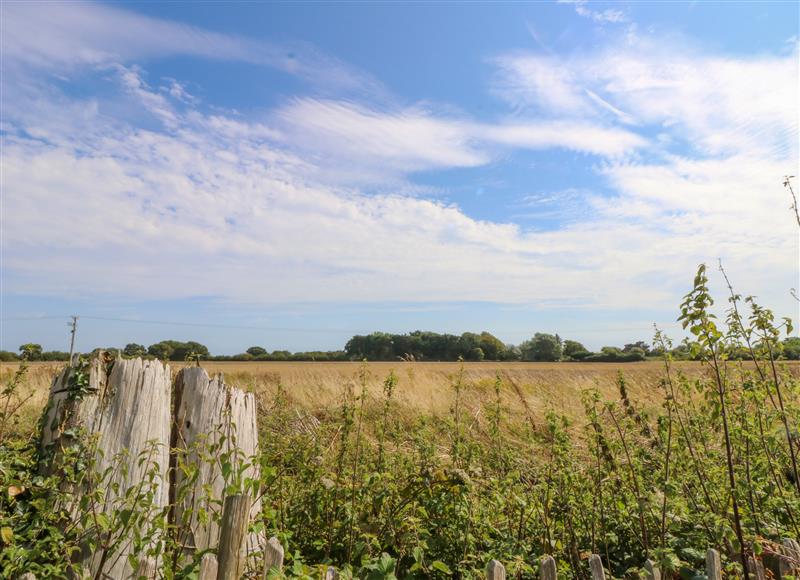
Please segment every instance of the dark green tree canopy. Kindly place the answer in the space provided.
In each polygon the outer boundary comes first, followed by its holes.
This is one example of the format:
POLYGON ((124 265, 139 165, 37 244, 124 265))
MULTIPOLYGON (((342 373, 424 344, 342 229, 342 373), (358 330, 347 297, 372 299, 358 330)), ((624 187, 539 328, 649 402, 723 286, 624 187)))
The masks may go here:
POLYGON ((562 348, 562 355, 565 359, 572 360, 582 360, 591 354, 582 343, 572 340, 564 340, 562 348))
POLYGON ((20 346, 19 350, 22 356, 27 356, 28 360, 37 361, 42 359, 42 348, 40 344, 32 343, 27 343, 20 346))
POLYGON ((190 355, 202 358, 208 358, 209 354, 208 348, 203 344, 193 341, 184 342, 172 340, 166 340, 150 345, 147 350, 148 354, 152 356, 163 360, 182 361, 187 359, 190 355))
POLYGON ((533 338, 520 345, 523 360, 540 362, 560 360, 562 355, 562 344, 559 336, 545 333, 536 333, 533 338))
POLYGON ((143 345, 135 343, 128 343, 123 350, 123 355, 131 357, 138 357, 143 356, 147 354, 147 348, 143 345))

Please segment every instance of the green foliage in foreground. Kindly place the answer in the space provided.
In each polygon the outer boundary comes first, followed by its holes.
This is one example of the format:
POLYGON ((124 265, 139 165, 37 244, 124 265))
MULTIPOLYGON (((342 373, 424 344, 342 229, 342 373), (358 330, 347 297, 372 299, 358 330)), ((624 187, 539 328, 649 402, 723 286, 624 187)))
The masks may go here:
MULTIPOLYGON (((573 422, 550 411, 542 420, 530 415, 517 387, 499 376, 493 386, 470 384, 462 370, 451 378, 451 410, 446 416, 405 416, 396 396, 397 376, 386 376, 380 393, 369 392, 369 367, 364 365, 353 383, 343 385, 339 406, 315 417, 300 416, 283 388, 264 404, 261 427, 260 478, 239 484, 263 495, 263 519, 255 524, 278 536, 286 550, 286 576, 313 578, 327 565, 338 567, 344 578, 480 578, 489 559, 502 560, 512 578, 533 578, 541 555, 553 554, 563 578, 585 578, 587 554, 599 553, 614 577, 637 577, 647 557, 659 562, 666 578, 701 577, 706 548, 719 548, 729 574, 742 573, 736 558, 760 554, 777 539, 800 536, 800 480, 798 473, 799 380, 777 361, 783 347, 781 333, 791 330, 789 320, 779 321, 753 300, 731 295, 726 321, 715 319, 703 267, 681 308, 681 321, 694 338, 686 349, 706 364, 707 374, 691 380, 672 367, 670 355, 664 355, 660 408, 646 413, 628 392, 624 374, 618 377, 618 398, 605 400, 591 387, 582 393, 583 419, 573 422), (729 359, 744 347, 756 363, 746 365, 729 359), (479 408, 465 404, 479 394, 479 408)), ((181 568, 173 565, 180 544, 173 539, 168 513, 154 514, 146 498, 121 504, 105 521, 92 520, 85 510, 76 521, 59 508, 65 500, 63 483, 38 476, 39 453, 32 441, 6 436, 15 387, 12 381, 2 393, 0 423, 0 569, 12 575, 28 569, 55 578, 68 572, 70 556, 91 541, 109 551, 124 536, 164 538, 162 575, 167 578, 191 578, 197 571, 196 560, 181 568)), ((68 480, 93 472, 78 454, 63 475, 68 480)), ((673 350, 669 340, 657 331, 655 345, 664 354, 673 350)), ((231 459, 209 450, 205 460, 230 465, 231 459)), ((102 483, 91 487, 86 505, 103 496, 102 483)))

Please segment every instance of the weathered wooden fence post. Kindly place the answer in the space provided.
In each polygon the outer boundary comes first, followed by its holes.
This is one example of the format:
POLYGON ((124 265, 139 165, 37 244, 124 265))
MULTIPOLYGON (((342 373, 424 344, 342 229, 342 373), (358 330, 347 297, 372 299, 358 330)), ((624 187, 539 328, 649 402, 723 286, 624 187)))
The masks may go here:
POLYGON ((645 563, 644 567, 646 574, 648 580, 661 580, 661 574, 660 570, 655 562, 649 559, 645 563))
POLYGON ((556 563, 553 557, 548 555, 544 557, 541 563, 540 568, 540 580, 557 580, 557 576, 556 563))
POLYGON ((269 539, 264 548, 264 569, 263 576, 264 580, 268 578, 271 570, 281 571, 283 566, 284 550, 278 539, 274 536, 269 539))
POLYGON ((325 573, 324 579, 327 580, 337 580, 338 576, 338 574, 335 568, 331 566, 328 566, 325 573))
POLYGON ((218 573, 218 562, 216 556, 210 553, 205 553, 201 559, 198 580, 216 580, 218 573))
MULTIPOLYGON (((55 473, 64 467, 61 461, 61 448, 79 448, 91 439, 97 444, 83 449, 93 453, 90 457, 92 474, 106 474, 100 481, 92 477, 86 478, 81 489, 72 489, 75 498, 81 498, 89 491, 102 490, 103 500, 91 509, 111 515, 125 509, 150 510, 137 525, 152 525, 151 519, 168 504, 168 487, 166 483, 169 461, 171 386, 170 368, 159 361, 144 361, 140 359, 111 359, 102 353, 82 368, 66 368, 53 380, 41 435, 41 447, 44 455, 52 454, 51 460, 43 464, 46 472, 55 473), (128 491, 144 485, 148 486, 147 493, 134 493, 132 497, 149 497, 147 506, 125 504, 130 501, 128 491), (83 431, 87 435, 79 440, 73 437, 76 431, 83 431)), ((115 542, 115 547, 94 552, 84 551, 81 564, 93 577, 102 571, 102 576, 108 578, 130 578, 138 572, 132 568, 133 542, 115 542)), ((159 562, 152 562, 152 575, 147 562, 141 574, 152 578, 159 562)), ((79 505, 77 499, 73 505, 64 506, 78 519, 79 505)), ((120 524, 121 529, 115 528, 109 533, 124 535, 132 532, 120 524)))
POLYGON ((711 548, 707 551, 706 560, 706 575, 709 580, 721 580, 722 576, 721 571, 721 560, 719 552, 715 549, 711 548))
POLYGON ((756 580, 766 580, 766 574, 764 566, 761 560, 758 559, 753 556, 748 556, 747 563, 749 572, 754 576, 756 580))
POLYGON ((150 580, 157 578, 157 565, 155 560, 151 558, 143 558, 139 563, 134 578, 139 579, 144 578, 150 580))
MULTIPOLYGON (((250 460, 258 453, 255 396, 225 385, 221 377, 209 378, 205 370, 195 366, 180 371, 173 391, 170 367, 157 360, 113 358, 102 352, 84 365, 64 369, 53 381, 40 437, 44 457, 42 472, 55 473, 70 466, 63 463, 64 450, 72 447, 89 452, 91 470, 80 485, 72 484, 69 496, 79 498, 99 489, 102 500, 90 509, 107 514, 113 520, 125 508, 141 516, 129 526, 157 526, 165 507, 174 503, 170 521, 178 528, 178 541, 189 552, 218 549, 225 554, 225 566, 210 553, 201 560, 200 579, 211 580, 222 573, 238 579, 245 568, 229 551, 236 542, 243 546, 240 558, 262 552, 264 533, 247 534, 247 523, 261 511, 260 499, 253 502, 249 498, 225 499, 225 489, 234 481, 241 485, 259 476, 257 465, 250 460), (223 540, 216 517, 202 518, 202 511, 217 511, 224 498, 228 513, 221 519, 243 525, 242 539, 233 528, 223 540), (180 462, 198 467, 199 476, 188 480, 180 462), (172 460, 172 481, 168 480, 172 460)), ((130 537, 141 530, 128 529, 127 522, 114 524, 110 533, 96 533, 99 546, 93 553, 86 546, 80 562, 90 575, 111 578, 156 577, 160 559, 137 559, 130 537)), ((76 519, 82 514, 77 500, 65 506, 76 519)), ((146 549, 156 548, 161 539, 157 532, 146 549)))
POLYGON ((589 564, 593 580, 605 580, 605 575, 603 565, 600 556, 596 554, 592 554, 589 559, 589 564))
POLYGON ((486 575, 487 580, 506 580, 506 571, 504 565, 500 562, 498 560, 492 559, 487 566, 486 575))
MULTIPOLYGON (((258 478, 258 466, 248 463, 257 453, 258 444, 256 420, 256 404, 254 395, 226 385, 221 375, 211 378, 201 367, 186 367, 178 373, 175 383, 175 431, 173 435, 173 447, 178 450, 176 461, 198 466, 200 472, 195 480, 188 483, 182 469, 175 469, 174 490, 190 484, 192 489, 176 502, 174 512, 181 542, 197 551, 212 549, 220 542, 220 530, 216 522, 201 523, 199 513, 203 509, 212 510, 217 503, 223 500, 227 483, 222 475, 221 466, 213 461, 226 454, 234 465, 237 479, 258 478), (211 462, 207 458, 211 446, 215 449, 211 462)), ((260 553, 264 546, 265 534, 251 533, 246 538, 246 554, 260 553)), ((255 519, 261 511, 261 499, 252 502, 250 516, 255 519)))
POLYGON ((782 543, 783 547, 783 554, 785 557, 781 559, 779 569, 780 577, 789 576, 800 576, 800 545, 796 540, 789 538, 785 538, 782 543))
POLYGON ((247 494, 237 494, 226 497, 224 502, 218 551, 217 550, 218 568, 217 580, 239 580, 244 573, 246 556, 245 541, 250 520, 251 500, 247 494))

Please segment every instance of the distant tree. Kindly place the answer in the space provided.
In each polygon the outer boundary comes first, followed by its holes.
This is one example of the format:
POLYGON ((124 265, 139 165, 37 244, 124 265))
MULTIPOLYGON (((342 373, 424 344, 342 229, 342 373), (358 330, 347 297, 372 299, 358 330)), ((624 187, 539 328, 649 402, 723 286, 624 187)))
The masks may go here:
POLYGON ((174 361, 182 361, 191 356, 192 359, 199 358, 207 359, 210 354, 208 348, 203 344, 193 341, 189 341, 184 343, 178 343, 173 351, 170 359, 174 361))
POLYGON ((788 337, 783 342, 783 353, 785 358, 791 360, 800 360, 800 337, 788 337))
POLYGON ((67 361, 69 358, 69 353, 62 351, 44 351, 41 356, 41 361, 67 361))
POLYGON ((210 354, 208 348, 203 344, 193 341, 184 342, 173 340, 166 340, 148 346, 148 354, 162 360, 183 361, 190 355, 208 358, 210 354))
POLYGON ((501 354, 500 360, 505 361, 516 361, 521 360, 521 352, 519 347, 512 344, 505 345, 505 350, 501 354))
POLYGON ((465 332, 459 337, 457 345, 458 351, 457 356, 461 357, 465 360, 476 360, 472 358, 475 350, 480 348, 480 336, 477 334, 469 332, 465 332))
POLYGON ((22 356, 27 357, 28 360, 32 361, 36 361, 41 360, 42 356, 42 349, 41 345, 34 343, 27 343, 20 346, 19 350, 22 356))
POLYGON ((251 355, 254 357, 256 357, 267 354, 267 350, 265 348, 258 346, 252 346, 246 350, 246 353, 251 355))
POLYGON ((11 362, 19 360, 20 356, 15 353, 10 351, 0 350, 0 362, 11 362))
POLYGON ((465 358, 465 360, 474 361, 481 361, 485 359, 485 354, 483 350, 479 347, 475 347, 471 349, 465 358))
POLYGON ((143 345, 138 344, 134 343, 128 343, 123 350, 123 355, 130 357, 139 357, 143 356, 147 354, 147 348, 143 345))
POLYGON ((543 333, 536 333, 533 338, 520 345, 523 360, 534 361, 556 361, 560 359, 562 354, 562 346, 559 336, 543 333))
POLYGON ((572 340, 564 340, 562 350, 562 356, 567 359, 574 360, 580 360, 591 354, 582 343, 572 340))
POLYGON ((689 346, 685 344, 680 344, 670 351, 670 353, 675 360, 688 360, 691 358, 691 354, 689 346))
POLYGON ((646 355, 650 353, 650 345, 643 341, 638 341, 634 343, 625 344, 622 351, 627 353, 632 351, 634 349, 638 349, 642 351, 646 355))
POLYGON ((501 360, 506 350, 506 345, 496 337, 487 331, 482 331, 479 337, 479 346, 483 352, 487 360, 501 360))
POLYGON ((643 350, 637 347, 633 348, 628 352, 624 352, 619 348, 611 346, 604 346, 599 353, 593 353, 582 359, 585 362, 633 362, 645 360, 645 355, 643 350))
POLYGON ((171 356, 175 350, 174 341, 163 341, 150 345, 147 350, 148 354, 160 360, 170 360, 171 356))

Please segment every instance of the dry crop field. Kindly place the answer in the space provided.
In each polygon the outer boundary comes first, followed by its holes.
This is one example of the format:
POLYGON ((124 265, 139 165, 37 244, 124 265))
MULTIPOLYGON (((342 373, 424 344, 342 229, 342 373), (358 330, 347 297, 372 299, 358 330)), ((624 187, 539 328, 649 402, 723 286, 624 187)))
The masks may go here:
MULTIPOLYGON (((464 383, 463 403, 466 410, 476 413, 493 395, 493 385, 498 375, 503 381, 503 393, 510 415, 521 418, 527 413, 539 421, 550 410, 577 420, 584 416, 580 393, 586 389, 597 389, 603 399, 612 400, 618 397, 618 377, 622 372, 631 396, 644 412, 657 413, 664 401, 660 383, 664 375, 664 363, 660 361, 618 364, 611 363, 453 362, 398 362, 367 362, 369 398, 378 400, 383 380, 393 371, 397 377, 395 400, 403 414, 440 416, 449 413, 452 402, 452 381, 463 368, 464 383)), ((322 416, 340 403, 345 387, 357 384, 361 362, 202 362, 202 366, 212 375, 222 373, 228 383, 271 399, 281 385, 292 406, 322 416)), ((51 379, 65 363, 31 363, 24 388, 31 397, 22 410, 21 430, 32 426, 45 403, 51 379)), ((672 363, 675 369, 692 379, 708 373, 708 368, 697 362, 672 363)), ((0 369, 0 380, 6 381, 18 369, 18 363, 3 363, 0 369)), ((800 362, 783 362, 794 376, 800 376, 800 362)), ((169 366, 175 374, 185 364, 172 362, 169 366)))
MULTIPOLYGON (((715 372, 711 363, 660 361, 636 363, 429 363, 201 362, 207 372, 256 395, 259 451, 245 460, 261 465, 257 477, 242 482, 262 500, 258 523, 285 548, 285 577, 318 578, 331 565, 345 578, 482 578, 488 560, 502 560, 512 578, 535 578, 544 555, 556 558, 560 578, 585 579, 588 554, 598 554, 613 577, 639 577, 644 560, 653 559, 667 578, 699 577, 708 547, 721 550, 727 576, 741 575, 736 560, 778 550, 780 540, 800 536, 800 487, 794 467, 796 453, 787 434, 797 423, 800 364, 781 361, 761 360, 757 363, 726 362, 715 372), (721 376, 727 419, 723 425, 719 389, 721 376), (735 496, 740 516, 730 508, 735 496)), ((85 461, 63 462, 65 472, 43 480, 38 475, 37 426, 53 376, 64 364, 32 363, 8 396, 26 403, 6 421, 9 446, 4 460, 23 466, 13 472, 0 469, 1 485, 18 495, 6 500, 6 534, 13 542, 1 557, 13 573, 66 574, 71 564, 63 556, 64 545, 77 555, 86 538, 101 537, 102 525, 85 516, 77 532, 57 510, 63 476, 82 482, 85 461)), ((109 521, 120 521, 138 513, 136 533, 172 524, 153 515, 153 504, 138 499, 110 509, 109 521)), ((165 553, 163 577, 196 578, 201 552, 177 574, 172 561, 184 546, 167 528, 158 545, 165 553)), ((88 385, 83 364, 71 372, 69 397, 79 402, 88 385)), ((214 452, 181 470, 232 462, 214 452)), ((19 364, 3 364, 0 374, 3 384, 12 385, 19 364)), ((92 497, 105 498, 104 484, 94 483, 92 497)), ((171 363, 173 378, 185 363, 171 363)), ((102 548, 104 553, 116 553, 116 544, 102 548)), ((216 508, 205 515, 220 518, 216 508)))

